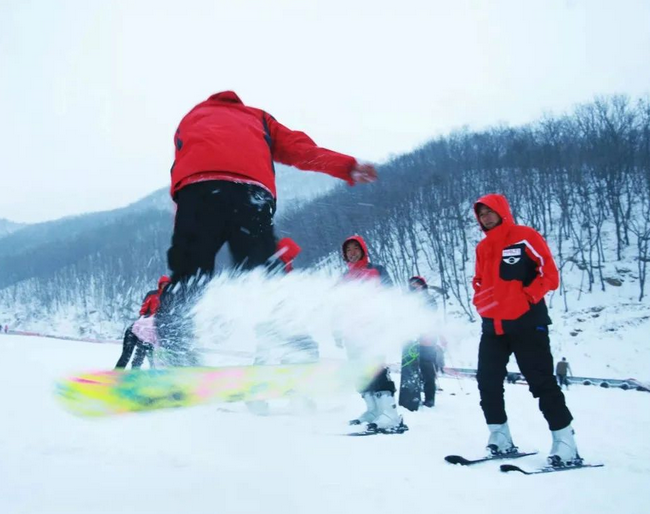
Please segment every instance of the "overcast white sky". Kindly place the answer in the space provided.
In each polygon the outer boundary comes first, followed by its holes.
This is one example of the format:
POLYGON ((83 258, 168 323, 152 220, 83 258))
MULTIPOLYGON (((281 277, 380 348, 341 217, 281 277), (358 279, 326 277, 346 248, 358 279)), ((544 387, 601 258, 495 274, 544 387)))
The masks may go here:
POLYGON ((304 130, 323 146, 377 162, 410 150, 434 136, 468 125, 475 129, 502 122, 514 125, 534 120, 549 111, 560 113, 600 95, 623 93, 636 97, 650 93, 650 1, 646 0, 372 0, 249 0, 30 0, 0 2, 0 217, 26 223, 123 206, 167 184, 173 155, 172 136, 181 117, 194 105, 219 90, 234 89, 247 104, 266 109, 288 127, 304 130))

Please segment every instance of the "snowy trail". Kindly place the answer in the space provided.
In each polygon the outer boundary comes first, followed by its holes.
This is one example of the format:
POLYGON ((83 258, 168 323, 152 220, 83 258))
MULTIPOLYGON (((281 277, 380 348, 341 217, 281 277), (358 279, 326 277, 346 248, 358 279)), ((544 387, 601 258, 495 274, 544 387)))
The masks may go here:
MULTIPOLYGON (((0 360, 5 364, 2 376, 0 439, 0 512, 12 514, 53 513, 304 513, 406 512, 415 514, 436 511, 498 513, 510 508, 531 513, 643 513, 650 502, 650 438, 646 437, 650 418, 650 394, 630 391, 575 386, 567 393, 581 452, 586 459, 605 462, 606 468, 534 477, 501 475, 495 462, 464 469, 444 463, 443 456, 450 453, 481 455, 486 436, 474 381, 443 379, 435 410, 404 415, 411 430, 401 436, 345 437, 346 420, 357 414, 362 402, 355 394, 321 402, 318 413, 303 416, 289 415, 284 401, 272 404, 277 415, 256 418, 239 403, 93 420, 74 417, 59 407, 52 394, 53 380, 77 371, 110 367, 118 357, 119 347, 13 336, 0 336, 0 360)), ((515 385, 506 389, 511 424, 516 443, 524 450, 538 449, 541 455, 518 460, 522 467, 541 465, 551 440, 544 422, 525 386, 515 385)))

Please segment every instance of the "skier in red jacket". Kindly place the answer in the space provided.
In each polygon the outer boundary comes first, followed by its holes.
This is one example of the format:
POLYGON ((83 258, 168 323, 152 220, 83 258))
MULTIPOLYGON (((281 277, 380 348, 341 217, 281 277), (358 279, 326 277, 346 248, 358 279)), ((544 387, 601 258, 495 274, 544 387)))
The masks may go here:
MULTIPOLYGON (((349 423, 353 425, 367 424, 367 430, 371 432, 392 433, 401 433, 408 430, 408 426, 404 424, 402 416, 398 413, 395 398, 396 387, 390 375, 388 368, 384 366, 365 388, 359 391, 366 405, 366 411, 349 423)), ((375 280, 387 286, 392 286, 392 280, 383 267, 370 262, 366 241, 360 236, 356 235, 345 240, 342 246, 343 258, 349 270, 344 274, 345 279, 362 280, 375 280)), ((349 357, 353 359, 363 359, 360 349, 355 346, 354 340, 346 343, 349 357)))
POLYGON ((274 255, 277 249, 272 219, 276 209, 275 161, 302 169, 323 172, 346 181, 350 185, 375 181, 377 176, 373 165, 358 163, 355 158, 317 146, 306 134, 288 129, 263 110, 246 106, 232 90, 213 95, 193 108, 181 121, 175 134, 175 159, 171 171, 171 195, 177 205, 177 210, 171 245, 168 251, 168 265, 171 271, 172 285, 163 296, 161 309, 157 321, 161 343, 167 350, 169 364, 184 365, 195 361, 189 353, 191 327, 172 312, 186 312, 205 279, 213 274, 215 256, 224 244, 228 243, 235 267, 246 270, 259 266, 274 268, 282 265, 274 255))
POLYGON ((508 202, 503 195, 490 194, 480 198, 474 205, 475 214, 486 237, 476 247, 476 271, 473 279, 474 295, 473 302, 482 318, 482 335, 480 341, 477 378, 481 399, 481 404, 490 433, 487 448, 493 454, 516 452, 508 426, 505 408, 503 383, 507 373, 506 368, 509 357, 513 353, 534 397, 539 399, 539 406, 552 432, 553 442, 548 461, 553 466, 563 466, 581 462, 571 425, 572 416, 553 374, 553 359, 550 348, 548 327, 551 323, 544 299, 545 294, 559 287, 558 271, 546 242, 538 232, 529 227, 515 224, 508 202))

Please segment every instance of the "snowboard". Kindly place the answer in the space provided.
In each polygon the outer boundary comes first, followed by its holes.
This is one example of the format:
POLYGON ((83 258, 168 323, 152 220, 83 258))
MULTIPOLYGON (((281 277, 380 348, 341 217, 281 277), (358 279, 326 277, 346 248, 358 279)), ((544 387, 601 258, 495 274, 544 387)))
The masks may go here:
POLYGON ((404 346, 402 351, 401 372, 400 387, 398 401, 399 405, 411 411, 417 411, 421 402, 422 380, 420 368, 420 346, 418 341, 414 341, 404 346))
POLYGON ((293 394, 313 396, 346 392, 368 384, 379 368, 376 364, 368 364, 360 368, 358 364, 346 361, 323 361, 306 364, 232 366, 224 367, 181 367, 140 370, 116 370, 85 373, 58 381, 56 385, 56 395, 62 404, 73 413, 84 416, 107 416, 125 413, 192 406, 210 403, 245 401, 250 402, 261 401, 293 394))

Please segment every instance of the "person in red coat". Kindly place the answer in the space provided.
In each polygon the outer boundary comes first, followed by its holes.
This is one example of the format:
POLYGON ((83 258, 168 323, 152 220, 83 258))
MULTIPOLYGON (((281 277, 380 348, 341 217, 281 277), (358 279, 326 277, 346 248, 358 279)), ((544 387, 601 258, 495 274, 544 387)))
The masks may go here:
MULTIPOLYGON (((366 410, 356 418, 350 421, 351 425, 367 424, 367 430, 372 432, 391 433, 401 433, 408 430, 408 426, 404 424, 402 416, 398 413, 395 398, 396 388, 387 367, 383 367, 365 388, 359 391, 366 405, 366 410)), ((365 241, 360 235, 355 235, 346 239, 342 246, 343 258, 348 268, 343 278, 350 280, 373 280, 387 286, 394 284, 383 266, 371 263, 367 246, 365 241)), ((365 359, 361 351, 355 345, 353 340, 346 344, 349 357, 353 359, 365 359)))
MULTIPOLYGON (((135 349, 135 354, 132 364, 133 369, 140 368, 143 362, 145 357, 147 357, 152 368, 153 366, 153 346, 152 341, 144 341, 137 336, 133 329, 135 322, 126 329, 124 336, 122 352, 115 366, 116 369, 124 369, 128 364, 135 349)), ((170 278, 164 274, 158 281, 158 288, 147 293, 144 298, 139 312, 140 316, 145 318, 150 317, 155 315, 160 305, 160 296, 163 290, 170 282, 170 278)))
POLYGON ((481 405, 490 433, 487 448, 493 454, 516 452, 508 426, 505 408, 503 383, 507 372, 506 368, 509 358, 513 353, 534 397, 539 399, 539 407, 545 418, 552 433, 553 442, 549 457, 550 464, 559 466, 580 462, 571 422, 573 418, 553 374, 553 358, 551 353, 548 327, 551 323, 544 297, 550 291, 557 289, 559 285, 558 271, 550 251, 543 237, 531 227, 515 224, 507 199, 500 194, 489 194, 480 198, 474 205, 475 215, 485 235, 476 248, 476 264, 473 282, 474 293, 473 302, 482 319, 482 334, 479 347, 477 380, 481 399, 481 405))
POLYGON ((181 120, 174 137, 175 159, 171 169, 171 195, 177 206, 171 246, 168 251, 168 265, 171 272, 171 286, 163 296, 157 323, 162 346, 168 349, 169 364, 186 365, 191 332, 172 311, 187 312, 199 289, 213 273, 215 256, 224 244, 228 243, 233 262, 238 269, 247 270, 260 266, 271 268, 282 266, 274 256, 276 248, 273 220, 276 207, 275 161, 301 169, 325 173, 352 184, 373 182, 377 176, 373 165, 359 163, 355 158, 320 147, 303 132, 290 130, 265 111, 245 105, 234 91, 225 91, 213 95, 197 105, 181 120))
POLYGON ((165 287, 170 283, 170 278, 166 275, 164 275, 159 278, 157 289, 150 291, 146 294, 139 312, 140 316, 149 317, 155 315, 158 310, 160 303, 160 297, 165 287))

